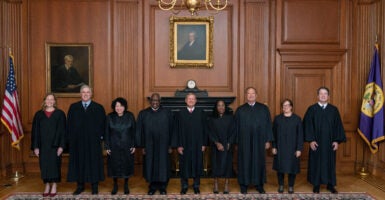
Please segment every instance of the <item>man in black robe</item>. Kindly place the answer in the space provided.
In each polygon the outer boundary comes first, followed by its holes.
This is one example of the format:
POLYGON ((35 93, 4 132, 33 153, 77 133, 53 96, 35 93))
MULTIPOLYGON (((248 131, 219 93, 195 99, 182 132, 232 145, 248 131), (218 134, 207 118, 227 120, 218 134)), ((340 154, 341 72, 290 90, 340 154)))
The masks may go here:
POLYGON ((160 95, 157 93, 152 94, 150 101, 151 106, 141 111, 138 116, 137 125, 137 135, 139 147, 143 147, 144 162, 143 173, 144 177, 150 184, 148 194, 153 195, 158 189, 161 195, 167 194, 166 188, 170 175, 170 166, 169 153, 171 150, 171 145, 170 141, 171 139, 173 119, 171 112, 167 109, 160 106, 160 95))
POLYGON ((104 180, 102 145, 102 139, 105 128, 105 111, 103 106, 91 100, 92 94, 91 87, 84 85, 80 88, 81 100, 72 104, 69 109, 67 117, 67 137, 69 145, 69 165, 67 179, 68 182, 77 182, 77 188, 73 194, 77 195, 84 191, 85 187, 85 182, 91 183, 92 187, 92 194, 98 194, 98 182, 104 180))
POLYGON ((270 148, 270 143, 273 139, 272 126, 270 111, 266 105, 256 102, 256 88, 250 87, 246 89, 247 102, 236 109, 235 117, 237 133, 237 137, 236 141, 238 144, 238 181, 240 185, 241 194, 246 194, 249 185, 255 185, 259 193, 265 193, 264 184, 266 182, 265 149, 270 148))
POLYGON ((346 141, 345 133, 339 111, 334 105, 328 103, 329 95, 329 89, 325 87, 320 87, 317 92, 318 94, 318 103, 313 104, 306 111, 303 122, 304 124, 304 129, 305 141, 310 142, 308 166, 308 174, 307 179, 313 186, 313 193, 319 193, 320 189, 320 184, 327 184, 327 189, 332 193, 338 193, 335 188, 336 182, 336 150, 338 149, 339 143, 346 141))
POLYGON ((179 154, 179 165, 181 181, 181 195, 186 194, 188 187, 188 178, 194 178, 193 188, 196 195, 200 193, 199 185, 200 187, 200 177, 203 172, 203 153, 207 144, 208 140, 205 129, 206 127, 206 116, 203 110, 199 108, 195 107, 197 100, 195 94, 189 92, 185 99, 187 106, 185 109, 181 109, 176 115, 175 140, 173 146, 177 147, 177 150, 179 154))

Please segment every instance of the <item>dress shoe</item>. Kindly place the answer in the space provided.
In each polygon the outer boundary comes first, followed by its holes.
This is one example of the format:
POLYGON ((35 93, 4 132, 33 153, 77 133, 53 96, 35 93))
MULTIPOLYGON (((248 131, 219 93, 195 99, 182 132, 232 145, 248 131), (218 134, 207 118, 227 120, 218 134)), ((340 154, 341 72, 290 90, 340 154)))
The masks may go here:
POLYGON ((155 189, 150 189, 147 194, 150 195, 154 195, 156 191, 155 189))
POLYGON ((320 193, 320 186, 318 185, 319 186, 314 186, 313 189, 313 193, 320 193))
POLYGON ((118 189, 118 185, 116 184, 115 183, 111 192, 111 195, 113 195, 117 194, 118 189))
POLYGON ((194 188, 194 194, 200 194, 200 189, 198 188, 194 188))
POLYGON ((289 194, 293 194, 294 193, 294 189, 293 186, 289 186, 288 191, 289 194))
POLYGON ((243 186, 241 186, 240 189, 241 194, 247 194, 247 187, 243 186))
POLYGON ((279 185, 278 192, 279 193, 283 193, 284 191, 284 186, 283 185, 279 185))
POLYGON ((77 195, 81 194, 84 190, 84 188, 82 188, 78 187, 73 193, 73 195, 77 195))
POLYGON ((166 195, 167 193, 168 192, 164 189, 160 189, 160 194, 162 195, 166 195))
POLYGON ((266 193, 263 187, 264 186, 257 186, 257 188, 256 188, 259 193, 261 194, 265 194, 266 193))
POLYGON ((54 197, 58 194, 56 193, 50 193, 49 195, 50 197, 54 197))
POLYGON ((339 192, 335 189, 335 187, 331 185, 328 185, 327 187, 327 191, 328 189, 331 193, 336 194, 339 192))
POLYGON ((98 189, 95 190, 94 188, 91 193, 93 195, 97 195, 98 193, 98 189))
POLYGON ((182 188, 180 194, 183 195, 187 193, 188 188, 182 188))
POLYGON ((43 193, 42 195, 43 197, 47 197, 51 194, 49 193, 43 193))

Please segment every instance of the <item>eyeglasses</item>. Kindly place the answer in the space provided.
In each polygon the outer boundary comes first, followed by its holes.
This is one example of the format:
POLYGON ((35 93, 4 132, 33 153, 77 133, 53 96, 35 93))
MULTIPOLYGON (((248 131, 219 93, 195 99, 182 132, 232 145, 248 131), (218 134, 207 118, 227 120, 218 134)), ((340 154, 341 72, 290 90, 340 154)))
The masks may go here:
POLYGON ((288 104, 283 104, 283 107, 290 107, 292 105, 288 104))

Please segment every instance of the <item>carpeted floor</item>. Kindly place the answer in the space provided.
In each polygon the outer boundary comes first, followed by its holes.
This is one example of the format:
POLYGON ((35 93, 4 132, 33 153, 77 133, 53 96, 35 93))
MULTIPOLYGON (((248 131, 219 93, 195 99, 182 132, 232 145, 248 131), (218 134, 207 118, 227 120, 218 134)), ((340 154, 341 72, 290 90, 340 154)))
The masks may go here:
POLYGON ((219 200, 223 199, 230 200, 235 200, 239 199, 248 200, 374 200, 374 198, 369 195, 365 193, 341 193, 337 194, 323 193, 318 194, 308 193, 283 194, 273 193, 264 194, 252 193, 245 195, 237 193, 231 193, 226 195, 222 194, 206 194, 196 195, 192 194, 182 195, 177 194, 161 195, 156 195, 150 196, 141 194, 135 195, 111 195, 107 194, 92 195, 85 193, 81 195, 74 196, 70 193, 60 193, 56 196, 52 198, 48 197, 43 198, 41 194, 37 193, 15 193, 6 198, 9 200, 36 200, 45 199, 68 200, 136 200, 145 199, 168 200, 219 200))

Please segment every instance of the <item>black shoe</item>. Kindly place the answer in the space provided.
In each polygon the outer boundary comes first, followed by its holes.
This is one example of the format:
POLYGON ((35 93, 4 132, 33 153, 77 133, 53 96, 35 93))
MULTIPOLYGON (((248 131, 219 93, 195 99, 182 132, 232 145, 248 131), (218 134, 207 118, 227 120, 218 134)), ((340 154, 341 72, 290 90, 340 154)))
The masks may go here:
POLYGON ((124 186, 124 194, 129 194, 130 192, 129 188, 128 187, 128 183, 125 183, 124 186))
POLYGON ((148 191, 148 195, 154 195, 156 191, 155 189, 151 189, 148 191))
POLYGON ((94 183, 90 186, 92 186, 92 190, 91 194, 93 195, 97 195, 98 193, 98 183, 94 183))
POLYGON ((188 188, 182 188, 180 192, 181 195, 183 195, 187 193, 188 188))
POLYGON ((318 185, 319 186, 314 186, 313 189, 313 193, 320 193, 320 186, 318 185))
POLYGON ((263 187, 260 187, 258 190, 259 193, 261 194, 265 194, 266 193, 263 187))
POLYGON ((167 193, 168 192, 164 189, 160 189, 160 195, 166 195, 167 193))
POLYGON ((111 195, 113 195, 117 194, 118 189, 118 185, 116 184, 115 183, 111 192, 111 195))
POLYGON ((283 193, 284 191, 284 186, 283 185, 279 185, 278 192, 279 193, 283 193))
POLYGON ((77 195, 81 194, 84 190, 84 187, 77 187, 77 188, 73 193, 73 195, 77 195))
POLYGON ((288 191, 289 194, 293 194, 294 192, 293 186, 289 186, 288 191))
POLYGON ((229 191, 226 191, 226 190, 222 193, 225 194, 229 194, 229 191))
POLYGON ((247 191, 248 187, 246 186, 240 186, 240 190, 241 194, 247 194, 247 191))
POLYGON ((194 194, 200 194, 200 189, 198 188, 194 188, 194 194))
POLYGON ((338 192, 335 188, 334 186, 330 185, 328 185, 327 187, 327 191, 328 190, 333 194, 337 194, 338 192))

